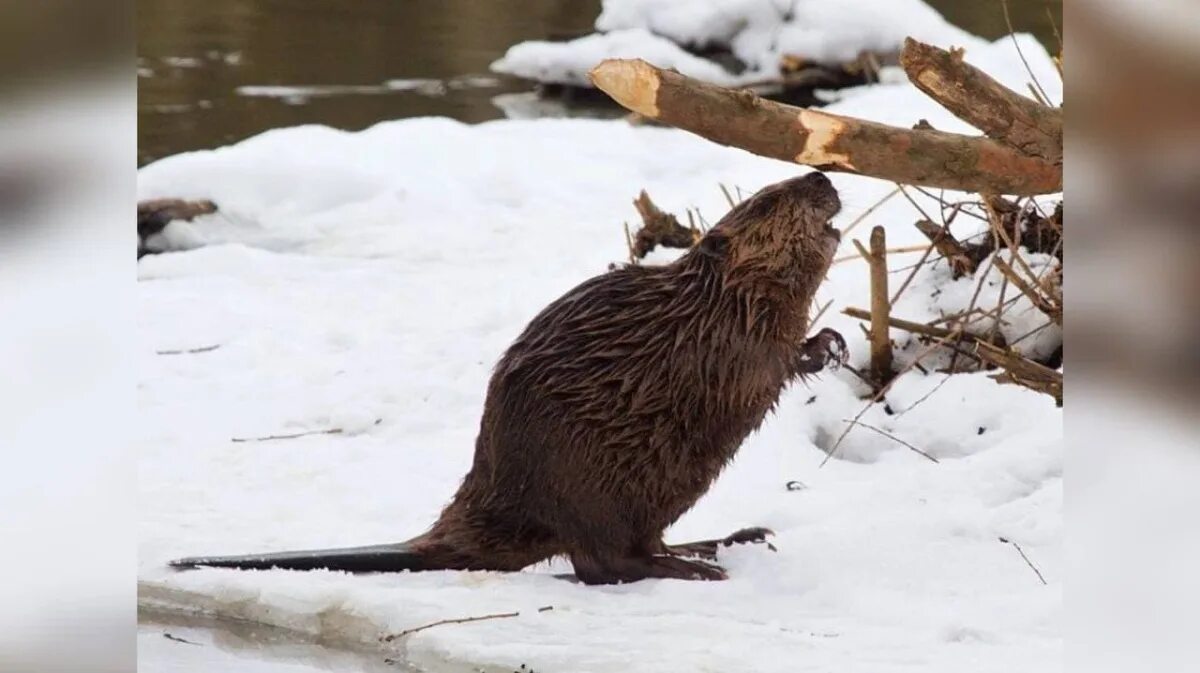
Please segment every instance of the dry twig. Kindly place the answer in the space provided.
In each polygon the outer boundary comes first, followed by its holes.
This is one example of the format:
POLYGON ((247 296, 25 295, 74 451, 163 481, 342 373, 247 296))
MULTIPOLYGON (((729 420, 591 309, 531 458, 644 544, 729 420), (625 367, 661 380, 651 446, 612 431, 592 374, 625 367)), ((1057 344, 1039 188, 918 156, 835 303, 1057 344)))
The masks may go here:
MULTIPOLYGON (((316 435, 332 435, 341 434, 346 431, 342 428, 334 428, 330 429, 308 431, 291 434, 272 435, 257 437, 242 438, 234 437, 231 441, 236 443, 255 442, 279 440, 292 439, 316 435)), ((374 424, 379 425, 383 419, 376 419, 374 424)))
MULTIPOLYGON (((889 316, 888 326, 935 339, 948 339, 953 338, 966 340, 974 342, 979 341, 986 341, 987 337, 966 332, 959 329, 948 329, 889 316)), ((861 320, 868 321, 872 320, 872 312, 853 307, 844 308, 842 313, 861 320)))
POLYGON ((864 211, 842 230, 842 236, 845 237, 859 224, 867 218, 873 212, 902 190, 898 184, 896 189, 892 190, 864 211))
MULTIPOLYGON (((441 620, 401 631, 397 633, 384 636, 380 639, 385 642, 391 642, 394 640, 408 636, 418 632, 442 625, 468 623, 489 620, 519 617, 521 613, 516 611, 507 613, 500 613, 471 617, 441 620)), ((539 613, 552 610, 554 606, 544 606, 537 609, 539 613)))
MULTIPOLYGON (((923 358, 928 356, 940 343, 944 343, 948 336, 929 344, 913 360, 885 385, 877 391, 863 408, 855 416, 852 423, 849 423, 835 442, 817 468, 823 468, 837 453, 843 441, 856 424, 872 405, 883 399, 893 384, 904 374, 916 367, 923 358)), ((849 367, 844 365, 844 369, 849 367)))
POLYGON ((1015 548, 1026 563, 1034 572, 1043 585, 1048 585, 1044 577, 1040 571, 1032 562, 1024 552, 1019 544, 1004 537, 999 537, 998 540, 1003 543, 1009 544, 1015 548))
POLYGON ((904 446, 935 463, 940 463, 935 457, 890 433, 871 425, 856 420, 844 419, 842 421, 871 430, 904 446))
POLYGON ((1007 28, 1012 42, 1017 53, 1032 81, 1030 85, 1031 92, 1044 106, 1050 106, 1049 98, 1044 89, 1033 72, 1016 38, 1015 29, 1011 21, 1007 0, 1001 0, 1001 4, 1007 28))
POLYGON ((212 345, 188 349, 168 350, 157 350, 156 355, 168 355, 191 354, 210 352, 215 350, 221 347, 220 343, 212 345))

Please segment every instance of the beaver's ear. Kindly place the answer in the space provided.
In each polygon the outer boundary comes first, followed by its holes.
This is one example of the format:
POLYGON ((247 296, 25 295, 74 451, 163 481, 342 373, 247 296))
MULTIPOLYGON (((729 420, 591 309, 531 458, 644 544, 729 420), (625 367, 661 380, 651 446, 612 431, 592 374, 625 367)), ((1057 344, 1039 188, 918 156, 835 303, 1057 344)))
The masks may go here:
POLYGON ((707 256, 720 259, 725 257, 728 247, 729 242, 726 235, 710 231, 702 239, 697 246, 700 253, 707 256))

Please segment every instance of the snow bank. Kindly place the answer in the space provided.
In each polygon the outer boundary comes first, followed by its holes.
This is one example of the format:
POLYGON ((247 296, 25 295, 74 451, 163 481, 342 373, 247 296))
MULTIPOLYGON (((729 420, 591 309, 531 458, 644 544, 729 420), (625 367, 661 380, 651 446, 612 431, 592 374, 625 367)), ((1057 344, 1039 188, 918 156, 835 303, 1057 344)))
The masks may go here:
POLYGON ((585 73, 604 58, 642 58, 662 68, 673 68, 686 75, 724 86, 736 86, 777 76, 780 60, 785 54, 817 62, 838 63, 854 59, 861 51, 886 52, 897 50, 907 35, 941 46, 979 47, 986 43, 954 26, 921 0, 764 0, 719 0, 707 3, 688 0, 604 0, 602 12, 595 24, 598 33, 567 42, 529 41, 514 46, 490 67, 495 71, 543 82, 590 87, 585 73), (746 68, 735 73, 711 60, 689 52, 704 49, 729 50, 746 68))
MULTIPOLYGON (((620 222, 637 218, 630 200, 644 187, 664 209, 680 213, 694 205, 712 223, 727 209, 718 184, 749 191, 806 170, 709 143, 681 131, 588 120, 499 121, 473 126, 429 118, 389 122, 356 134, 311 126, 272 131, 230 147, 169 157, 139 171, 138 197, 213 198, 221 212, 167 228, 168 243, 197 250, 142 259, 140 274, 140 597, 143 602, 248 618, 325 637, 373 642, 379 635, 443 619, 520 611, 520 617, 430 628, 392 646, 427 670, 650 671, 1048 671, 1059 670, 1062 562, 1062 417, 1049 398, 979 376, 905 375, 887 398, 860 419, 939 458, 938 465, 865 427, 849 433, 836 459, 819 468, 828 448, 862 407, 855 379, 843 370, 794 387, 709 493, 667 535, 679 541, 723 534, 750 524, 774 528, 777 553, 760 546, 728 550, 728 582, 647 581, 616 587, 583 587, 552 576, 570 569, 561 561, 519 573, 449 572, 358 577, 328 572, 166 571, 171 557, 391 541, 414 535, 430 524, 468 467, 490 367, 527 321, 550 300, 627 255, 620 222), (264 442, 230 440, 335 428, 346 432, 264 442), (1000 536, 1018 544, 1046 578, 1046 586, 1000 536), (155 352, 214 346, 218 349, 173 355, 155 352)), ((907 85, 883 85, 852 91, 832 109, 903 125, 924 117, 940 129, 962 125, 907 85)), ((856 365, 868 357, 857 323, 839 314, 842 306, 866 304, 868 271, 856 261, 835 265, 817 300, 834 302, 820 323, 846 333, 856 365)), ((895 311, 918 321, 961 305, 968 288, 934 291, 946 269, 941 263, 917 278, 895 311)), ((890 246, 919 243, 911 204, 897 196, 876 210, 851 236, 864 237, 872 224, 887 224, 890 246)), ((1027 77, 1009 40, 971 50, 967 57, 1019 91, 1027 77)), ((891 190, 891 184, 832 174, 846 207, 836 222, 843 227, 891 190)), ((1044 86, 1059 86, 1050 60, 1030 39, 1022 43, 1044 86)), ((961 217, 961 236, 980 223, 961 217)))

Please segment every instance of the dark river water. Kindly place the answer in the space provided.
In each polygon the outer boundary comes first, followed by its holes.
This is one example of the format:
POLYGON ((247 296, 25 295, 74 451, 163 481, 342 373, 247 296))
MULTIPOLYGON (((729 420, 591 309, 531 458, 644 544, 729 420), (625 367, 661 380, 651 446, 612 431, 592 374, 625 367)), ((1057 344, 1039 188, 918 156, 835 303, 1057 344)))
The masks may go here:
MULTIPOLYGON (((498 102, 531 90, 529 83, 490 74, 487 66, 514 44, 523 40, 571 37, 589 33, 601 7, 598 0, 138 0, 138 165, 178 152, 225 145, 274 127, 319 123, 346 129, 361 129, 381 121, 414 116, 441 115, 472 123, 506 116, 498 102)), ((932 4, 950 20, 976 34, 995 38, 1008 32, 999 2, 991 0, 932 0, 932 4)), ((1010 13, 1016 29, 1033 33, 1054 50, 1058 49, 1046 8, 1061 27, 1062 0, 1009 0, 1010 13)))

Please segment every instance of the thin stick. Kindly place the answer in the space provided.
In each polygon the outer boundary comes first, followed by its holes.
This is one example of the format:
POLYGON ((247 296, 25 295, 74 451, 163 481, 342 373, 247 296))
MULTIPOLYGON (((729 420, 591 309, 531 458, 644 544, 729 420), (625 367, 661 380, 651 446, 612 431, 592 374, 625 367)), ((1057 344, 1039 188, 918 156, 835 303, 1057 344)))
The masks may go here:
POLYGON ((983 360, 1003 370, 999 378, 991 377, 1002 383, 1014 383, 1054 397, 1057 404, 1061 407, 1063 396, 1063 374, 1057 371, 1030 359, 1009 348, 1002 348, 986 342, 978 341, 973 344, 974 354, 983 360))
POLYGON ((1034 572, 1043 585, 1047 585, 1045 578, 1036 566, 1031 561, 1021 548, 1019 544, 1004 537, 998 537, 999 541, 1006 544, 1009 544, 1015 548, 1026 563, 1034 572))
MULTIPOLYGON (((994 264, 998 254, 994 253, 989 259, 987 267, 983 269, 977 274, 978 280, 973 294, 967 309, 968 312, 973 311, 976 307, 983 285, 986 280, 988 274, 994 264)), ((960 351, 956 348, 952 354, 949 369, 951 372, 955 371, 960 351)), ((989 230, 992 235, 994 242, 996 235, 995 230, 989 230)), ((996 321, 1000 320, 1000 316, 996 315, 996 321)))
POLYGON ((1009 30, 1009 35, 1018 54, 1020 59, 1036 87, 1035 98, 1039 98, 1038 93, 1040 93, 1041 102, 1045 105, 1050 106, 1049 99, 1037 78, 1034 74, 1017 41, 1014 28, 1010 18, 1007 0, 1001 0, 1001 4, 1006 24, 1009 30))
POLYGON ((863 221, 873 212, 891 198, 901 191, 898 185, 897 188, 887 194, 871 206, 841 231, 844 237, 848 234, 859 224, 863 221))
MULTIPOLYGON (((952 330, 889 316, 888 324, 892 327, 935 339, 941 339, 961 338, 972 342, 977 341, 987 342, 986 338, 971 333, 963 332, 957 328, 952 330)), ((843 313, 860 320, 871 321, 872 312, 853 307, 843 308, 843 313)))
POLYGON ((809 329, 811 333, 813 326, 819 323, 820 320, 834 301, 830 299, 819 309, 815 317, 809 322, 809 329))
POLYGON ((1007 275, 1002 280, 996 307, 994 311, 996 317, 989 332, 989 340, 994 341, 997 333, 1001 325, 1003 316, 1003 311, 1006 304, 1005 298, 1009 283, 1007 275))
POLYGON ((732 210, 736 205, 736 204, 731 195, 723 183, 718 183, 720 189, 728 203, 732 210))
POLYGON ((1063 55, 1064 51, 1062 38, 1055 20, 1049 6, 1045 7, 1046 13, 1059 46, 1058 53, 1056 56, 1052 56, 1052 60, 1059 75, 1061 80, 1065 80, 1065 76, 1063 64, 1063 55))
POLYGON ((231 439, 234 443, 255 442, 278 440, 291 439, 314 435, 327 435, 340 434, 345 431, 341 428, 323 430, 309 431, 299 433, 282 435, 273 435, 258 437, 241 438, 237 437, 231 439))
POLYGON ((944 315, 927 323, 932 326, 939 325, 945 323, 950 323, 959 320, 963 320, 970 317, 974 314, 983 312, 983 309, 976 308, 969 311, 960 311, 944 315))
MULTIPOLYGON (((382 638, 383 642, 388 642, 428 629, 441 625, 466 623, 498 619, 518 617, 521 613, 516 611, 507 613, 499 613, 479 616, 462 618, 441 620, 409 629, 404 630, 394 634, 387 635, 382 638)), ((552 610, 554 606, 545 606, 537 609, 538 613, 552 610)))
POLYGON ((905 441, 879 428, 856 420, 842 419, 845 422, 871 430, 900 444, 923 456, 933 462, 940 463, 935 457, 905 441))
MULTIPOLYGON (((883 398, 895 382, 900 379, 902 375, 914 368, 922 359, 930 354, 938 345, 947 339, 943 338, 926 346, 916 357, 912 362, 903 369, 876 393, 858 413, 854 418, 855 422, 859 421, 869 408, 883 398)), ((823 468, 837 453, 845 438, 853 428, 854 424, 848 424, 817 468, 823 468)))
POLYGON ((1055 324, 1053 321, 1049 321, 1031 330, 1030 330, 1009 343, 1009 347, 1014 347, 1019 343, 1055 324))
POLYGON ((1062 53, 1063 49, 1063 41, 1057 23, 1049 6, 1047 5, 1044 9, 1059 47, 1059 52, 1062 53))
POLYGON ((1041 93, 1034 87, 1032 83, 1027 83, 1027 88, 1031 95, 1036 101, 1045 106, 1050 107, 1052 106, 1041 93))
MULTIPOLYGON (((1006 299, 1002 305, 989 309, 984 309, 978 308, 972 309, 971 314, 963 317, 969 318, 964 322, 964 329, 968 328, 988 318, 993 318, 997 321, 1003 323, 1003 312, 1021 299, 1024 296, 1019 294, 1007 299, 1006 299), (977 313, 977 316, 970 315, 977 313)), ((989 330, 989 340, 993 340, 996 335, 995 331, 989 330)))
POLYGON ((1057 324, 1062 324, 1062 311, 1053 300, 1049 299, 1036 290, 1023 279, 1005 262, 997 256, 995 263, 996 268, 1000 270, 1006 279, 1012 282, 1022 294, 1028 298, 1032 304, 1044 313, 1057 324))
POLYGON ((947 373, 937 385, 911 405, 907 408, 897 413, 895 418, 899 418, 909 411, 918 406, 930 397, 942 387, 946 384, 952 375, 951 373, 947 373))
POLYGON ((895 183, 899 190, 916 210, 927 220, 933 220, 926 212, 908 193, 904 188, 904 186, 897 183, 895 183))
MULTIPOLYGON (((918 268, 926 262, 922 260, 914 264, 889 271, 890 274, 894 274, 918 268)), ((960 242, 965 243, 971 242, 981 237, 992 233, 990 229, 963 238, 960 242)), ((941 255, 928 261, 935 263, 944 259, 941 255)))
POLYGON ((858 253, 861 257, 870 264, 872 260, 872 255, 862 244, 858 239, 853 239, 852 242, 858 253))
POLYGON ((221 347, 220 343, 212 345, 188 349, 172 350, 160 350, 156 351, 156 355, 168 355, 191 354, 209 352, 213 351, 221 347))
POLYGON ((913 280, 916 275, 926 262, 934 249, 933 245, 925 246, 925 251, 916 264, 912 266, 912 270, 891 299, 890 303, 894 305, 913 280))
MULTIPOLYGON (((317 435, 332 435, 345 433, 343 428, 335 428, 331 429, 308 431, 292 434, 271 435, 258 437, 241 438, 235 437, 230 440, 236 443, 255 442, 279 440, 292 439, 308 436, 317 435)), ((381 423, 383 419, 376 419, 374 424, 377 425, 381 423)))
MULTIPOLYGON (((842 364, 841 368, 851 372, 867 386, 873 388, 874 386, 868 375, 848 364, 842 364)), ((869 339, 869 334, 866 329, 861 327, 861 324, 860 327, 864 333, 864 337, 869 339)))
MULTIPOLYGON (((908 287, 931 254, 933 250, 932 244, 913 267, 911 272, 891 299, 890 303, 894 304, 908 287)), ((914 208, 927 220, 933 220, 924 210, 908 193, 903 186, 897 183, 897 187, 914 208)))
MULTIPOLYGON (((888 255, 899 254, 906 254, 925 251, 929 246, 922 244, 915 244, 917 245, 900 246, 889 248, 886 251, 888 255)), ((867 259, 858 254, 853 254, 835 258, 832 263, 836 264, 859 259, 867 259)))
POLYGON ((893 373, 893 356, 890 339, 889 327, 890 301, 889 303, 886 245, 886 233, 883 226, 874 226, 870 239, 870 275, 872 308, 871 331, 871 373, 878 385, 883 385, 893 373))
MULTIPOLYGON (((950 209, 956 211, 962 211, 962 206, 973 204, 973 201, 962 201, 951 204, 945 201, 944 197, 939 197, 934 195, 929 191, 919 186, 913 185, 908 185, 920 193, 929 198, 938 202, 941 206, 943 210, 950 209)), ((987 221, 984 217, 968 211, 964 211, 970 216, 983 221, 987 221)), ((948 224, 947 220, 943 216, 943 224, 948 224)), ((949 219, 953 220, 953 216, 949 219)))
POLYGON ((634 241, 627 221, 623 222, 625 237, 627 244, 627 248, 630 264, 637 264, 638 262, 634 250, 634 241))

